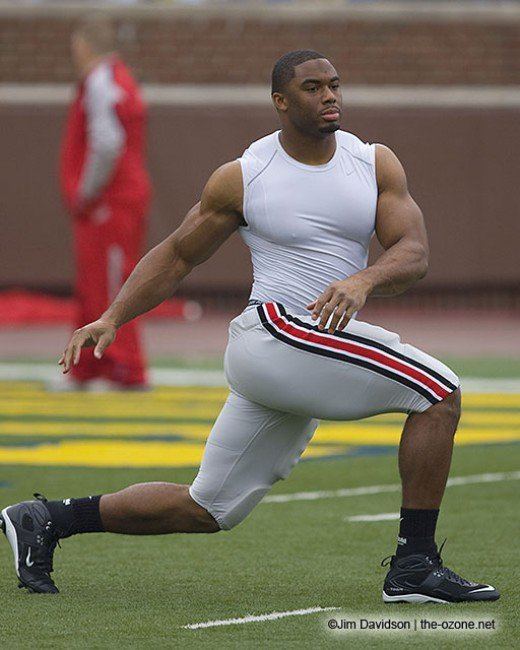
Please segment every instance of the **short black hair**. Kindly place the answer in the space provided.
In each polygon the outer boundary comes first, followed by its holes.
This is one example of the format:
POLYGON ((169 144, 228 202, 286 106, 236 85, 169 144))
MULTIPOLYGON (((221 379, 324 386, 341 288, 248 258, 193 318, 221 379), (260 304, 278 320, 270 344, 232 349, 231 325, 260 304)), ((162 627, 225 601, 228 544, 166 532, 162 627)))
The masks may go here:
POLYGON ((280 57, 276 62, 272 71, 272 80, 271 93, 282 92, 288 82, 294 77, 295 73, 294 68, 298 65, 310 60, 321 59, 325 59, 325 56, 313 50, 295 50, 287 53, 280 57))

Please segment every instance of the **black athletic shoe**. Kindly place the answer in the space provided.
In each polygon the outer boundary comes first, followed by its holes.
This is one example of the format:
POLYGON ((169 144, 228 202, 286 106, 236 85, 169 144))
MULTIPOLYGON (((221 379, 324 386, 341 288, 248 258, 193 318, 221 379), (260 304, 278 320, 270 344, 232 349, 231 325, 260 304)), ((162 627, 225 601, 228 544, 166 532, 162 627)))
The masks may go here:
POLYGON ((485 601, 497 600, 500 596, 499 591, 490 585, 472 582, 463 578, 443 565, 440 553, 444 544, 436 555, 415 554, 400 558, 393 556, 384 559, 381 566, 387 566, 390 558, 390 569, 385 579, 382 595, 384 603, 401 602, 423 603, 427 602, 442 603, 485 601))
POLYGON ((1 511, 0 524, 8 540, 14 555, 15 568, 19 581, 19 588, 27 588, 30 592, 39 593, 58 593, 58 589, 49 575, 53 570, 53 556, 58 540, 49 512, 45 504, 46 499, 40 495, 34 494, 37 500, 23 502, 7 507, 1 511))

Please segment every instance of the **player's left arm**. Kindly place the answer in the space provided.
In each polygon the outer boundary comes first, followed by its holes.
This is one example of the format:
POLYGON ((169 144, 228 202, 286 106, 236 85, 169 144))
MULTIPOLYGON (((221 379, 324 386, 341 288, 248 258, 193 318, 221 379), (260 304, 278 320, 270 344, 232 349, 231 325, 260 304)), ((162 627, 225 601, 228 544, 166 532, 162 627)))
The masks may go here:
POLYGON ((318 327, 323 329, 333 313, 328 330, 331 334, 336 329, 343 329, 355 312, 362 308, 370 295, 387 296, 397 295, 405 291, 423 277, 427 273, 429 252, 427 235, 422 212, 409 193, 404 169, 395 154, 388 148, 382 145, 376 145, 376 169, 378 189, 378 196, 375 231, 378 239, 385 251, 374 264, 345 280, 332 283, 316 301, 306 307, 312 310, 313 319, 320 320, 318 327))
POLYGON ((423 215, 419 207, 409 193, 405 172, 399 160, 389 148, 382 145, 376 145, 376 166, 378 187, 379 191, 376 218, 376 234, 380 243, 385 250, 375 263, 362 272, 363 278, 369 281, 370 295, 389 296, 401 294, 426 275, 428 268, 429 246, 423 215))

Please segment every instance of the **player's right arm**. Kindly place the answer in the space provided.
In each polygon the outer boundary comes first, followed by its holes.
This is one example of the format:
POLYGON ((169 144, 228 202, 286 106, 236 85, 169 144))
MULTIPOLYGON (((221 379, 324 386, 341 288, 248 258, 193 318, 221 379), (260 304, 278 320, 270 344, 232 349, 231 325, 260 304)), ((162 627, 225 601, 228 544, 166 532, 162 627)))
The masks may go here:
POLYGON ((101 357, 104 351, 113 341, 120 326, 155 307, 173 294, 182 280, 188 275, 193 268, 208 259, 238 228, 243 222, 242 210, 243 198, 242 172, 238 160, 224 165, 214 172, 205 187, 200 202, 190 210, 181 224, 172 234, 145 255, 136 266, 110 306, 99 319, 75 331, 69 341, 59 362, 65 374, 80 361, 81 348, 96 345, 94 353, 97 358, 101 357))

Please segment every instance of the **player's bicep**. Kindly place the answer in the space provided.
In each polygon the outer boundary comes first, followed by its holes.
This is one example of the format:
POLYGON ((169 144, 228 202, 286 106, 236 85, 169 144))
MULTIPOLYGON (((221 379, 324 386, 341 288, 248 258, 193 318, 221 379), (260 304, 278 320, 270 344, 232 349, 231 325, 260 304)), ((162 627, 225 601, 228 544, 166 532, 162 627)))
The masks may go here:
POLYGON ((233 162, 223 166, 212 175, 205 188, 200 202, 190 210, 183 222, 171 237, 176 253, 187 265, 194 266, 199 264, 206 260, 236 231, 243 221, 242 212, 242 177, 239 163, 233 162))
POLYGON ((393 152, 389 148, 377 144, 376 155, 376 166, 379 191, 376 218, 376 235, 383 248, 388 249, 404 238, 414 241, 428 251, 428 242, 424 218, 421 210, 408 191, 406 177, 403 167, 393 152))
POLYGON ((419 207, 410 195, 401 196, 389 191, 384 191, 379 196, 376 220, 376 234, 380 243, 384 249, 390 248, 405 237, 416 241, 427 249, 428 241, 423 215, 419 207))

